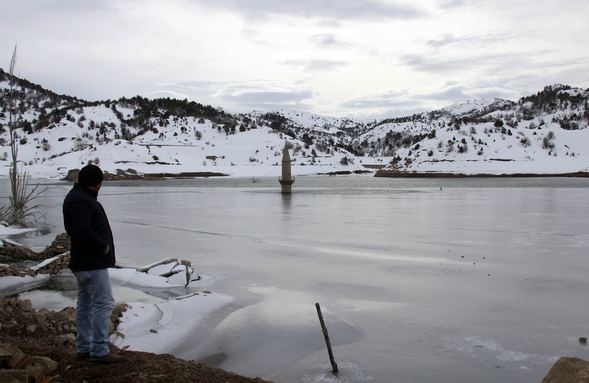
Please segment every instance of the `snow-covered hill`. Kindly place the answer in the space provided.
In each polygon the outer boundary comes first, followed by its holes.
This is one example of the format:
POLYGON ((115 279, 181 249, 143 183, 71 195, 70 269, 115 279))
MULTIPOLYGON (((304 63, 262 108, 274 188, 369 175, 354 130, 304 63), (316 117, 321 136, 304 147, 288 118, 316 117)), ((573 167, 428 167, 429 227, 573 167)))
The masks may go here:
POLYGON ((551 174, 585 171, 589 170, 589 123, 588 90, 575 89, 562 85, 548 86, 536 95, 523 98, 516 103, 504 100, 471 101, 403 119, 386 121, 364 135, 363 140, 373 142, 379 138, 384 141, 384 150, 395 156, 389 169, 407 172, 445 172, 471 174, 511 174, 518 173, 551 174))
MULTIPOLYGON (((278 176, 280 172, 281 150, 287 142, 293 159, 293 175, 365 170, 368 165, 389 165, 388 169, 412 172, 507 173, 559 173, 589 170, 589 130, 588 91, 561 85, 546 87, 543 91, 515 102, 503 100, 473 100, 427 113, 368 123, 301 112, 284 111, 231 114, 220 109, 184 100, 164 99, 150 100, 140 97, 91 102, 57 94, 24 80, 15 79, 13 83, 14 109, 19 147, 18 157, 22 169, 36 177, 61 178, 71 169, 93 162, 110 172, 129 169, 142 173, 213 172, 239 176, 278 176)), ((10 83, 8 75, 0 70, 0 176, 6 176, 11 162, 9 128, 10 83)))
MULTIPOLYGON (((346 121, 309 115, 287 118, 281 113, 256 113, 233 115, 212 107, 192 102, 166 99, 150 100, 139 97, 111 101, 89 102, 59 95, 20 80, 14 89, 17 106, 15 114, 19 147, 18 158, 24 170, 34 177, 63 178, 70 170, 91 162, 112 173, 129 169, 145 174, 152 173, 211 172, 242 176, 280 176, 282 149, 286 143, 290 148, 294 175, 303 174, 325 173, 344 170, 357 171, 363 168, 353 155, 339 146, 350 141, 335 126, 346 125, 346 121)), ((9 83, 6 73, 0 72, 0 176, 6 176, 11 162, 8 122, 9 118, 9 83)))

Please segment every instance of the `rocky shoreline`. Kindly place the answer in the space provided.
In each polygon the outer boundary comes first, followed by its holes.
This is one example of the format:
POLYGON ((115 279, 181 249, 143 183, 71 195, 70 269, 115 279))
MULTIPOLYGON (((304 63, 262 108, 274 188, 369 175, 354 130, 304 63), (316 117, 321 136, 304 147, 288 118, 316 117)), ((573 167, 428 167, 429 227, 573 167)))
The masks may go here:
MULTIPOLYGON (((539 178, 549 178, 564 177, 571 178, 575 177, 582 178, 589 178, 589 171, 582 171, 562 173, 505 173, 501 174, 483 173, 476 173, 468 174, 464 173, 427 171, 423 172, 409 171, 402 171, 397 169, 387 168, 377 168, 376 171, 370 170, 345 170, 322 173, 317 173, 317 175, 323 175, 332 176, 374 173, 374 177, 407 178, 539 178)), ((230 175, 217 172, 190 172, 168 173, 148 173, 142 174, 130 168, 125 170, 121 169, 117 169, 116 173, 104 172, 104 180, 109 181, 159 180, 172 179, 199 178, 222 177, 226 177, 230 175)), ((76 181, 79 169, 71 169, 63 180, 72 181, 76 181)))
MULTIPOLYGON (((189 361, 176 358, 170 355, 122 350, 111 345, 111 352, 124 356, 125 361, 114 365, 103 365, 77 359, 75 349, 75 310, 71 306, 60 311, 38 310, 33 309, 30 301, 13 298, 0 298, 0 382, 34 383, 55 382, 70 383, 89 382, 111 383, 164 382, 193 383, 271 383, 258 378, 249 378, 237 375, 195 360, 189 361)), ((119 319, 125 309, 125 305, 117 305, 111 317, 111 331, 116 331, 119 319)))
MULTIPOLYGON (((324 173, 317 173, 317 175, 335 176, 346 175, 374 173, 374 177, 405 178, 539 178, 554 178, 558 177, 567 178, 589 178, 589 171, 582 171, 563 173, 504 173, 500 174, 486 173, 475 173, 469 174, 465 173, 443 172, 427 171, 423 172, 411 171, 405 171, 397 169, 379 167, 372 170, 343 170, 324 173)), ((168 173, 148 173, 142 174, 133 169, 117 169, 116 173, 103 172, 105 181, 121 181, 154 180, 194 178, 227 177, 229 174, 214 172, 190 172, 168 173)), ((78 176, 79 169, 71 169, 63 180, 66 181, 75 181, 78 176)))
MULTIPOLYGON (((168 173, 148 173, 142 174, 133 169, 130 168, 125 170, 121 169, 117 169, 116 173, 111 173, 107 171, 104 171, 104 180, 108 181, 117 180, 159 180, 171 178, 198 178, 221 177, 226 177, 228 174, 216 172, 190 172, 168 173)), ((71 169, 63 179, 64 180, 73 182, 77 180, 79 169, 71 169)))
POLYGON ((375 172, 375 177, 407 178, 527 178, 542 177, 546 178, 551 177, 570 177, 589 178, 589 172, 582 171, 566 173, 518 173, 500 174, 478 173, 471 174, 444 172, 410 172, 391 169, 380 169, 375 172))

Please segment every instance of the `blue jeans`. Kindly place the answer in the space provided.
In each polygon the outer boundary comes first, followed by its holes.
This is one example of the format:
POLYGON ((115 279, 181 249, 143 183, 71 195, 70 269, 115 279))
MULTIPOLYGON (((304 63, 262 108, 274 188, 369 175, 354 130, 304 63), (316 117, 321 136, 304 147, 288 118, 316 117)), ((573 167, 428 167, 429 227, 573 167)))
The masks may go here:
POLYGON ((100 270, 80 271, 73 272, 78 282, 78 294, 76 314, 77 337, 76 341, 78 353, 84 353, 89 352, 91 356, 103 356, 109 353, 109 332, 110 316, 114 307, 114 300, 110 283, 108 269, 98 269, 100 270))

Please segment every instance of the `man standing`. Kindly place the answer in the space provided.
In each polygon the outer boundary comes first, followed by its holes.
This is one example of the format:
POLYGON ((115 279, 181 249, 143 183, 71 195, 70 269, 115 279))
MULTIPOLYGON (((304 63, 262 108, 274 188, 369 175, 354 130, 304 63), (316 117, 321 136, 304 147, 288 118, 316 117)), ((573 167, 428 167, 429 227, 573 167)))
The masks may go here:
POLYGON ((101 204, 96 200, 103 181, 103 173, 99 167, 89 164, 80 170, 77 181, 64 200, 63 207, 64 226, 71 239, 70 262, 69 266, 77 279, 78 287, 78 293, 76 313, 77 336, 76 340, 77 356, 82 359, 89 358, 93 361, 104 363, 114 363, 122 361, 122 357, 109 353, 109 330, 110 318, 114 305, 108 269, 115 266, 115 252, 112 232, 105 212, 101 204))

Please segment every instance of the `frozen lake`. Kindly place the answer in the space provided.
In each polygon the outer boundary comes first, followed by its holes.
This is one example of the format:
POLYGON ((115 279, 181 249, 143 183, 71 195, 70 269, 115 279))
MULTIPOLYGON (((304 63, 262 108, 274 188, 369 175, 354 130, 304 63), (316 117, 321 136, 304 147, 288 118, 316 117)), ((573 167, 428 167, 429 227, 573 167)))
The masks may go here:
MULTIPOLYGON (((365 176, 335 177, 297 177, 291 197, 281 195, 277 179, 205 179, 158 182, 106 183, 99 197, 111 219, 120 264, 145 264, 166 257, 190 258, 201 272, 219 277, 211 290, 236 297, 235 303, 208 320, 206 334, 198 334, 170 352, 182 357, 203 359, 241 374, 261 377, 284 383, 339 382, 454 383, 539 382, 558 357, 568 355, 589 359, 589 348, 578 344, 578 337, 589 336, 587 297, 589 290, 589 179, 390 179, 365 176), (340 372, 337 378, 333 377, 314 305, 321 304, 340 372)), ((61 202, 70 185, 59 184, 44 197, 48 222, 54 225, 52 234, 20 240, 31 245, 44 245, 62 230, 61 202)))

